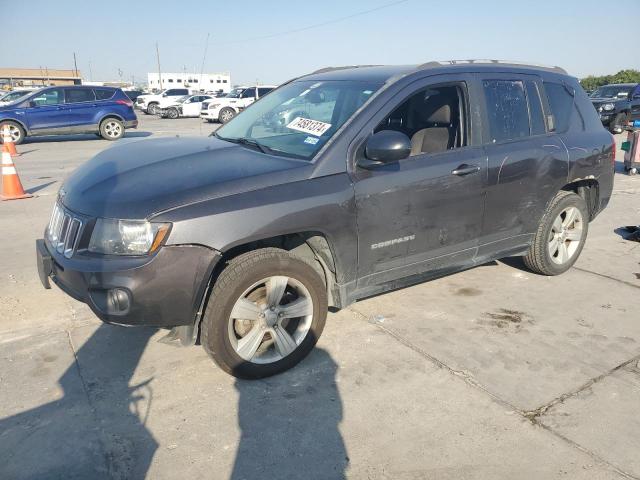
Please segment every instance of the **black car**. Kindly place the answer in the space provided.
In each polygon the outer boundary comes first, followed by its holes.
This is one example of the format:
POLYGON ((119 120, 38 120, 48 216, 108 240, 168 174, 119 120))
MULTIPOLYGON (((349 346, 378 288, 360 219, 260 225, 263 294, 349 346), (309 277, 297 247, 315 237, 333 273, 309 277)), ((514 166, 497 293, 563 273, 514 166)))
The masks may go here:
POLYGON ((188 345, 199 341, 222 369, 237 377, 260 378, 289 369, 309 353, 323 330, 328 307, 341 308, 363 298, 509 256, 521 255, 529 269, 544 275, 559 275, 571 267, 581 253, 591 220, 607 205, 612 192, 615 146, 577 80, 560 69, 506 64, 497 61, 393 66, 327 68, 290 81, 256 102, 209 138, 159 138, 130 143, 105 150, 76 170, 63 184, 43 240, 37 240, 38 266, 43 283, 48 289, 50 279, 71 296, 86 303, 106 323, 173 328, 170 337, 188 345), (288 108, 296 109, 283 128, 273 128, 265 119, 288 108))
POLYGON ((624 83, 620 84, 613 84, 602 86, 590 94, 591 100, 594 106, 598 112, 603 125, 608 126, 612 133, 621 133, 624 125, 631 121, 640 119, 640 84, 632 83, 624 83))

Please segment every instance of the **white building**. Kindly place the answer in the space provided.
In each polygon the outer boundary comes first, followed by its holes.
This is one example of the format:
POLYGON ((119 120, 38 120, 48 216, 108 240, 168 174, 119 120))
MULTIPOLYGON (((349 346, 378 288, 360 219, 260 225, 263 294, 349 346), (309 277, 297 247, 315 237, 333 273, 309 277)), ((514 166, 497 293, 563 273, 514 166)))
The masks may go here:
POLYGON ((180 88, 187 88, 192 91, 200 92, 215 91, 221 90, 225 92, 229 92, 231 88, 230 73, 187 73, 183 72, 179 73, 166 73, 162 72, 161 76, 162 84, 160 84, 158 73, 147 73, 148 81, 148 89, 155 89, 180 88))

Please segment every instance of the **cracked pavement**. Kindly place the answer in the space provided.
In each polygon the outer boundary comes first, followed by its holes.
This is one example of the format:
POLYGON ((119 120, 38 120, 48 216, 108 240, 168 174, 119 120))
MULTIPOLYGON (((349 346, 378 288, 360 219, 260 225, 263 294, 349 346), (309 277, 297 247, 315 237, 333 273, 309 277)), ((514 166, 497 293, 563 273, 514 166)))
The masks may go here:
MULTIPOLYGON (((612 203, 590 226, 587 243, 577 266, 560 277, 549 278, 529 273, 518 259, 508 259, 362 301, 330 316, 316 350, 290 373, 255 382, 237 381, 216 368, 200 347, 178 348, 157 342, 165 333, 154 329, 128 329, 103 325, 82 305, 55 288, 46 291, 40 286, 35 266, 34 240, 42 234, 61 180, 82 162, 110 144, 91 136, 45 139, 19 146, 22 156, 14 160, 26 189, 37 189, 38 198, 0 203, 0 367, 0 478, 259 478, 491 479, 502 478, 640 479, 640 328, 637 301, 640 290, 640 243, 624 240, 618 228, 640 222, 640 178, 617 174, 612 203)), ((161 135, 210 133, 197 119, 159 120, 141 115, 140 131, 161 135)))

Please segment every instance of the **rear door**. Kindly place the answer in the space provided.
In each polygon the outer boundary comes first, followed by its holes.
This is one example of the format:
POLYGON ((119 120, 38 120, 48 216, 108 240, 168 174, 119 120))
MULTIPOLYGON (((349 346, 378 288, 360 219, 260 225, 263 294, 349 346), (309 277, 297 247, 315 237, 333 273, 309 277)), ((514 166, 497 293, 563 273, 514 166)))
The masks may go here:
POLYGON ((95 114, 97 107, 96 99, 93 89, 89 88, 65 88, 65 104, 68 109, 68 126, 75 131, 83 131, 89 128, 94 121, 95 114))
POLYGON ((68 122, 68 110, 64 102, 64 92, 63 88, 50 88, 41 92, 34 98, 30 101, 34 104, 28 108, 26 112, 27 122, 29 129, 35 133, 45 133, 49 131, 56 131, 66 126, 68 122))
POLYGON ((640 83, 635 88, 631 94, 631 114, 632 120, 640 120, 640 83))
POLYGON ((534 75, 512 74, 486 74, 477 76, 484 99, 483 143, 488 159, 488 177, 486 207, 478 256, 491 256, 497 252, 518 251, 527 245, 537 226, 550 195, 568 175, 568 155, 565 147, 555 134, 546 131, 541 79, 534 75))
POLYGON ((203 100, 211 98, 207 96, 201 96, 197 95, 189 98, 182 106, 183 116, 188 117, 195 117, 199 116, 201 109, 203 100))

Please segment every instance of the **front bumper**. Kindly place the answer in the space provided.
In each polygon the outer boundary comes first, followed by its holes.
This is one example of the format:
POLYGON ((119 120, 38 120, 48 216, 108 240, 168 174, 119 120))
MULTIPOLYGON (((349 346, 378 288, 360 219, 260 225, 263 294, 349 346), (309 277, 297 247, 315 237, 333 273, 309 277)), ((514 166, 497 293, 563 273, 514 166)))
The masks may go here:
POLYGON ((106 323, 166 327, 193 325, 212 271, 221 256, 218 252, 207 247, 193 245, 165 246, 152 256, 131 257, 75 255, 71 258, 66 258, 52 249, 44 239, 36 240, 37 265, 40 278, 45 288, 50 288, 49 279, 70 296, 87 304, 98 317, 106 323))
POLYGON ((205 119, 214 120, 218 120, 219 113, 219 109, 215 109, 213 110, 202 110, 200 114, 200 117, 205 119))

